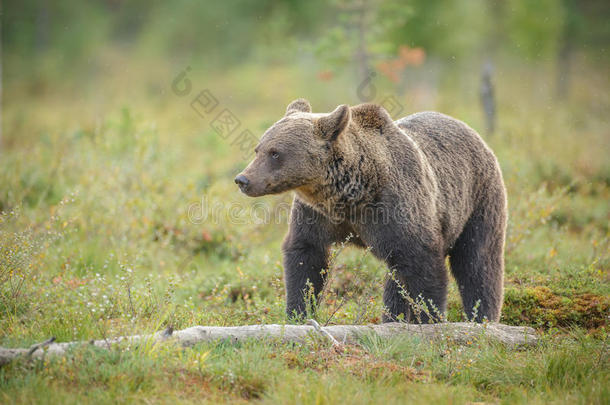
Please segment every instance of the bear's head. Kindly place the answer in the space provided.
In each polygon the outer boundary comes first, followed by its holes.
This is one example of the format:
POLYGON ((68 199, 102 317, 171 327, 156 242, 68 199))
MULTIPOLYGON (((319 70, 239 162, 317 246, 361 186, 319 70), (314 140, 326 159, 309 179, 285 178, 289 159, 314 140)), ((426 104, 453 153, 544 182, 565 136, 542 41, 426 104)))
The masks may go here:
POLYGON ((325 114, 313 114, 308 100, 298 99, 288 105, 285 116, 269 128, 263 135, 255 149, 256 157, 235 180, 242 192, 253 197, 279 193, 304 187, 315 187, 326 175, 328 166, 332 157, 333 144, 347 127, 350 121, 350 108, 346 105, 339 106, 333 112, 325 114))

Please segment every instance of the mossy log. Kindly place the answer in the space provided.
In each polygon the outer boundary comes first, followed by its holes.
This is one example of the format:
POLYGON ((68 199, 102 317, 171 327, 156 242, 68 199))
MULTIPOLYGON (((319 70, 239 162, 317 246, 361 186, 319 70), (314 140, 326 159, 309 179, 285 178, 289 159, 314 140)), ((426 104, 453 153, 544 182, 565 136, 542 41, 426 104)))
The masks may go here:
POLYGON ((335 345, 358 343, 360 337, 367 335, 376 335, 382 339, 400 336, 412 336, 431 341, 442 339, 448 339, 458 344, 466 344, 481 338, 486 338, 503 344, 510 347, 531 346, 539 341, 533 328, 527 327, 511 326, 495 323, 482 324, 472 323, 444 323, 420 325, 400 323, 393 323, 362 325, 333 325, 322 327, 310 320, 308 325, 253 325, 228 327, 208 326, 196 326, 177 331, 170 329, 153 334, 128 336, 109 339, 58 343, 54 338, 28 348, 0 348, 0 365, 6 364, 18 357, 41 358, 45 356, 63 356, 73 347, 87 344, 102 348, 108 349, 121 343, 134 344, 142 341, 163 342, 174 342, 187 348, 201 342, 225 340, 236 342, 247 340, 278 339, 287 342, 303 343, 309 338, 317 336, 330 341, 335 345))

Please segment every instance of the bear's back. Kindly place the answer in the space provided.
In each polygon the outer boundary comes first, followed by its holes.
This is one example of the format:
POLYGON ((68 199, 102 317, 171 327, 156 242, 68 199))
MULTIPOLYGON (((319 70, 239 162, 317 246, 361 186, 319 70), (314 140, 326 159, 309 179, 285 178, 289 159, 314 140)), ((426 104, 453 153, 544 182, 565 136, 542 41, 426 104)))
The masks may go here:
POLYGON ((421 112, 399 119, 394 123, 418 145, 434 173, 439 190, 440 208, 447 224, 447 240, 456 237, 474 208, 482 203, 481 198, 490 193, 497 194, 502 198, 504 192, 500 169, 496 157, 480 136, 471 128, 461 121, 437 112, 421 112))
POLYGON ((451 154, 457 154, 461 155, 471 153, 488 155, 490 151, 480 136, 471 128, 463 122, 447 115, 438 112, 430 111, 426 111, 413 114, 395 121, 395 124, 409 135, 418 145, 426 155, 431 151, 448 149, 451 154))
POLYGON ((437 179, 446 178, 449 173, 453 173, 452 178, 456 176, 466 183, 474 183, 484 178, 495 177, 498 171, 497 162, 495 156, 477 132, 461 121, 438 112, 427 111, 413 114, 396 121, 395 124, 411 138, 418 146, 437 175, 437 179))

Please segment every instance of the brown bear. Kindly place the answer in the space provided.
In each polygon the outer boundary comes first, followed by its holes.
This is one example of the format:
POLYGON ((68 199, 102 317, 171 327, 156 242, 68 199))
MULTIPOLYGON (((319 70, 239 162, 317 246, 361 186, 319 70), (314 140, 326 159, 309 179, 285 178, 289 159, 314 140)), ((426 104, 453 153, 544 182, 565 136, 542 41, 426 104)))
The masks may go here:
POLYGON ((402 318, 411 322, 428 322, 441 320, 445 311, 448 279, 445 259, 449 257, 450 269, 457 282, 466 314, 476 321, 499 321, 503 297, 503 254, 507 216, 506 194, 499 165, 494 154, 477 133, 463 122, 437 112, 422 112, 394 121, 382 107, 374 104, 363 104, 352 107, 341 105, 330 113, 312 113, 309 102, 299 98, 288 105, 285 116, 266 131, 255 149, 256 157, 235 180, 242 192, 252 197, 295 190, 289 233, 282 244, 288 316, 304 316, 308 285, 316 297, 324 287, 331 243, 347 240, 354 245, 369 248, 376 257, 386 262, 390 270, 383 296, 386 311, 383 321, 395 321, 402 318))

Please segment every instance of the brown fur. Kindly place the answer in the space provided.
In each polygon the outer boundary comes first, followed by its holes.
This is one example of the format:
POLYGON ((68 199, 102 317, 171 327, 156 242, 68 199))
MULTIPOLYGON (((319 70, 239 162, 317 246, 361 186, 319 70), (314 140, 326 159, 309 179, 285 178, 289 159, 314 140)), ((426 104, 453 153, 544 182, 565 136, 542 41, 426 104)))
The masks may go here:
POLYGON ((389 311, 384 320, 391 321, 403 313, 408 321, 430 321, 427 315, 408 303, 420 300, 444 313, 446 305, 447 275, 444 259, 449 255, 452 272, 458 283, 466 313, 479 320, 499 321, 503 295, 503 250, 507 214, 505 191, 499 166, 494 155, 475 131, 462 122, 436 112, 417 113, 394 122, 382 107, 370 103, 351 107, 343 105, 328 114, 312 114, 308 101, 299 98, 288 106, 286 116, 275 124, 263 135, 254 160, 236 180, 247 195, 255 196, 292 190, 296 192, 289 232, 283 244, 288 315, 302 315, 306 307, 303 292, 309 280, 317 295, 325 283, 323 270, 327 265, 330 244, 354 235, 350 242, 360 246, 368 246, 377 257, 385 261, 394 274, 386 282, 383 301, 389 311))

